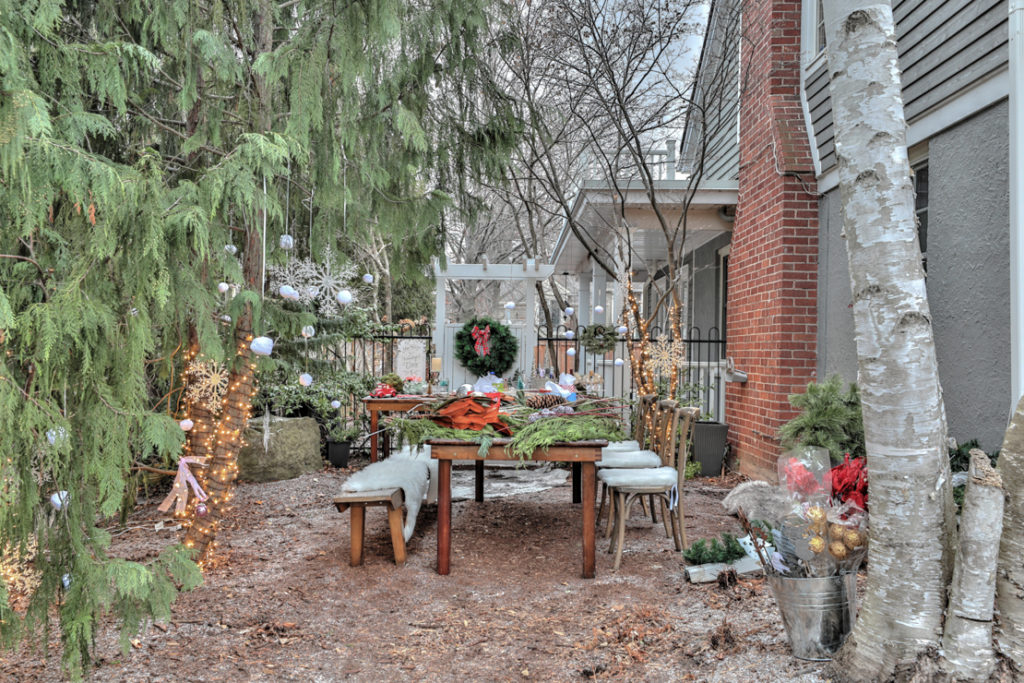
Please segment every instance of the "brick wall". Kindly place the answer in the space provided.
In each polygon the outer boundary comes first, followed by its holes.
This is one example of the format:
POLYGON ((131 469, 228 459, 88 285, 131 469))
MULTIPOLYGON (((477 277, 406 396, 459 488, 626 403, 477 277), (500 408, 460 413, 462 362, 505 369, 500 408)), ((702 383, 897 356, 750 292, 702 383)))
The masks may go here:
POLYGON ((732 445, 742 472, 755 477, 774 479, 779 446, 778 427, 794 415, 786 396, 804 390, 816 369, 818 215, 813 166, 800 98, 800 1, 746 0, 743 12, 744 27, 740 145, 739 199, 730 252, 727 354, 733 357, 737 368, 748 373, 747 383, 727 385, 726 410, 732 445))

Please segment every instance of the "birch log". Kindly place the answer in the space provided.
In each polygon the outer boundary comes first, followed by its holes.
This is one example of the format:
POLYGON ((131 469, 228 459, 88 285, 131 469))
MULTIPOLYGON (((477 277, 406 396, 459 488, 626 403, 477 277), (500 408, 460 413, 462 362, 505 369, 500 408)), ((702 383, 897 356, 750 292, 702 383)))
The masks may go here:
POLYGON ((1018 668, 1024 668, 1024 397, 1017 405, 1015 413, 1006 432, 998 464, 1006 492, 1006 502, 997 575, 996 606, 999 616, 996 633, 997 647, 1002 654, 1012 660, 1018 668))
POLYGON ((945 442, 945 417, 914 211, 914 194, 906 148, 906 131, 891 4, 887 2, 824 0, 833 117, 844 230, 847 246, 870 487, 870 538, 866 595, 853 631, 831 669, 838 680, 888 681, 902 667, 912 668, 920 653, 939 646, 955 537, 949 468, 945 442))
POLYGON ((1004 493, 1000 476, 994 469, 984 451, 973 449, 970 454, 970 469, 960 521, 959 541, 943 638, 943 649, 947 671, 958 680, 986 681, 996 665, 992 640, 993 614, 999 541, 1003 526, 1004 493))

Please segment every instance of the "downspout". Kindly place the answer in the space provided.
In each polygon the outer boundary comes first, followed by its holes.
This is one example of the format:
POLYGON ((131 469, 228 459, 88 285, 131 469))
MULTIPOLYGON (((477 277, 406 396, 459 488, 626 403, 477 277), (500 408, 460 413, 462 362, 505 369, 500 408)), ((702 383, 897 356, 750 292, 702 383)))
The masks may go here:
POLYGON ((1024 214, 1021 204, 1024 193, 1024 90, 1019 86, 1024 74, 1024 0, 1009 0, 1009 167, 1010 269, 1011 399, 1009 411, 1011 415, 1024 390, 1024 214))

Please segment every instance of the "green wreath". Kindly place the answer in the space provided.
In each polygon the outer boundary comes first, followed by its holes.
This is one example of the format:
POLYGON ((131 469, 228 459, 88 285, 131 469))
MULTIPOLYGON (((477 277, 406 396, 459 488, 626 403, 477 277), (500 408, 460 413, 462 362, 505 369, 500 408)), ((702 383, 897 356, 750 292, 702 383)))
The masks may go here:
POLYGON ((605 354, 615 349, 618 340, 618 336, 613 327, 596 324, 584 328, 580 334, 580 342, 589 353, 601 355, 605 354))
POLYGON ((518 350, 518 342, 506 326, 491 318, 481 316, 471 319, 455 335, 455 357, 465 367, 478 376, 483 376, 491 372, 501 376, 513 366, 518 350), (488 326, 490 327, 489 350, 488 355, 482 356, 477 353, 473 336, 474 326, 483 331, 488 326))

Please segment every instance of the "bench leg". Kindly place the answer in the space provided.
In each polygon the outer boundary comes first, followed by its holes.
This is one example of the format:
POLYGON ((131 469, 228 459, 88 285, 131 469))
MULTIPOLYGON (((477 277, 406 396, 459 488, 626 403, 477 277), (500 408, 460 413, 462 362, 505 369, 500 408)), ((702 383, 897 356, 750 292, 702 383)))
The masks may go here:
POLYGON ((396 565, 401 566, 406 562, 406 551, 403 528, 402 508, 395 508, 389 503, 387 506, 389 523, 395 561, 396 565))
POLYGON ((357 503, 351 506, 351 537, 350 566, 358 566, 362 564, 363 560, 363 551, 365 512, 365 505, 357 503))

